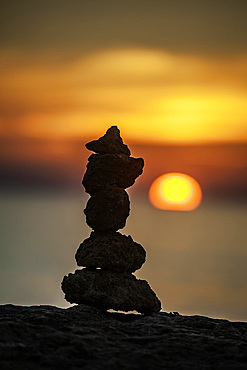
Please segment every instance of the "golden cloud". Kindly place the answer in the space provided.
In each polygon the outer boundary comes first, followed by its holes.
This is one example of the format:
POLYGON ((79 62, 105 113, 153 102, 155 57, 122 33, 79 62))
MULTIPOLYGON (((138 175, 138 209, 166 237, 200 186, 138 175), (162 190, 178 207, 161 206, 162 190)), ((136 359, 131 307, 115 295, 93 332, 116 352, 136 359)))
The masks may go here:
POLYGON ((19 65, 16 55, 1 55, 0 121, 3 136, 15 131, 25 136, 84 136, 103 131, 112 123, 118 123, 127 137, 131 139, 142 140, 187 142, 221 140, 247 140, 247 80, 246 76, 247 60, 246 56, 226 60, 200 57, 183 54, 172 54, 159 50, 135 48, 120 48, 100 51, 85 55, 81 59, 68 63, 59 64, 53 63, 44 65, 28 59, 27 63, 22 59, 19 65))

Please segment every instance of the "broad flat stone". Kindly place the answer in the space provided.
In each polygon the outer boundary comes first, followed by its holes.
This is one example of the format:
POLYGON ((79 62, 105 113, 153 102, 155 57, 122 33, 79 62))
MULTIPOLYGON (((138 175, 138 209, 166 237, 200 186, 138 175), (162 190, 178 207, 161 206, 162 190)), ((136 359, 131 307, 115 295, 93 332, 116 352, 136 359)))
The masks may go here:
POLYGON ((124 227, 128 216, 130 211, 130 204, 128 195, 126 191, 116 186, 108 186, 100 191, 92 195, 92 197, 88 200, 87 205, 84 211, 86 218, 87 223, 93 230, 98 231, 105 231, 109 230, 116 231, 124 227))
POLYGON ((130 151, 127 145, 123 144, 122 138, 120 136, 120 132, 117 126, 112 126, 107 130, 106 134, 97 140, 94 140, 86 144, 86 148, 96 153, 103 154, 107 153, 116 154, 125 154, 129 156, 130 155, 130 151))
POLYGON ((125 311, 135 311, 145 314, 149 314, 160 311, 161 307, 161 303, 149 285, 145 280, 139 280, 133 275, 129 273, 121 273, 108 271, 100 269, 91 270, 89 269, 83 269, 81 270, 76 270, 74 274, 70 274, 63 279, 62 284, 62 289, 65 294, 65 298, 68 302, 73 303, 84 304, 105 310, 111 309, 125 311))
POLYGON ((145 261, 146 253, 143 247, 139 244, 133 241, 133 239, 129 236, 123 235, 117 232, 108 232, 100 233, 92 232, 89 238, 84 240, 82 244, 80 244, 75 256, 78 266, 81 266, 91 268, 99 268, 97 267, 119 272, 133 272, 140 268, 145 261))
POLYGON ((89 157, 89 161, 87 165, 87 169, 83 179, 82 183, 85 188, 86 192, 92 195, 108 184, 115 185, 122 188, 127 188, 134 184, 136 178, 141 175, 143 170, 144 162, 142 158, 135 158, 122 154, 112 155, 114 154, 108 154, 102 155, 94 154, 89 157))

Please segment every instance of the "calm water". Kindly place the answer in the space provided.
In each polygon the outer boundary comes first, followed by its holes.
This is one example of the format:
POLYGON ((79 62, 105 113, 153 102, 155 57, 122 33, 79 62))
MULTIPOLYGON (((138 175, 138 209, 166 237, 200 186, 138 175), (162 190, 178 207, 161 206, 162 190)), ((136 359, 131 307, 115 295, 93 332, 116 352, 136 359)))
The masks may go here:
MULTIPOLYGON (((128 219, 127 225, 121 232, 132 236, 134 240, 142 244, 147 252, 147 261, 135 275, 148 281, 162 302, 162 310, 167 311, 177 311, 182 314, 197 314, 234 320, 247 321, 247 230, 246 226, 247 214, 247 203, 239 204, 232 202, 205 202, 194 212, 178 212, 160 211, 153 208, 145 197, 131 193, 131 215, 128 219)), ((41 304, 51 304, 63 307, 69 306, 64 299, 59 285, 64 275, 77 269, 74 256, 80 242, 90 234, 90 229, 86 224, 82 212, 87 198, 82 195, 43 193, 5 193, 0 196, 1 221, 0 300, 1 304, 9 303, 26 305, 41 304)))

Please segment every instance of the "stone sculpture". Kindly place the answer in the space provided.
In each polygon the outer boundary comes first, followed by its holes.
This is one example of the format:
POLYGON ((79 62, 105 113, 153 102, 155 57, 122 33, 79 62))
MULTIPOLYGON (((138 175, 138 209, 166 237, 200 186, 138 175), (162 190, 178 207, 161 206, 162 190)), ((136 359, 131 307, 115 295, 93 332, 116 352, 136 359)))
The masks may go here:
POLYGON ((88 239, 85 239, 76 252, 76 263, 83 268, 65 276, 62 282, 62 289, 65 294, 65 299, 71 303, 86 304, 104 310, 111 309, 125 311, 137 311, 144 314, 149 314, 160 311, 161 303, 146 281, 137 279, 132 273, 141 267, 145 261, 146 253, 142 246, 132 240, 131 236, 126 236, 116 231, 124 227, 130 211, 130 204, 128 195, 125 189, 134 184, 136 178, 142 173, 144 162, 142 158, 133 158, 127 145, 123 144, 119 130, 116 126, 112 126, 107 131, 105 135, 99 139, 86 144, 86 148, 96 153, 90 156, 82 183, 91 197, 88 201, 84 211, 87 224, 94 230, 88 239))

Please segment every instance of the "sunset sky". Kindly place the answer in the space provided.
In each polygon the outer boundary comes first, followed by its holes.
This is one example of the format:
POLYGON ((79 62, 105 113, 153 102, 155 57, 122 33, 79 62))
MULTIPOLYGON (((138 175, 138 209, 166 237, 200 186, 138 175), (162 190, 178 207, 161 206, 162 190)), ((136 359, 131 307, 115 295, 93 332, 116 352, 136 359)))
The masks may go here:
POLYGON ((144 172, 129 191, 132 211, 126 232, 146 247, 149 260, 143 274, 158 293, 164 295, 165 309, 192 314, 199 313, 219 317, 230 310, 234 313, 223 317, 246 318, 246 225, 247 167, 247 0, 7 0, 0 3, 0 172, 2 243, 1 259, 5 294, 0 294, 3 302, 58 304, 55 298, 63 275, 74 268, 73 250, 90 232, 81 213, 86 201, 81 181, 90 152, 84 146, 85 142, 100 138, 112 124, 119 127, 124 143, 128 145, 134 157, 144 157, 144 172), (191 212, 175 212, 153 207, 148 200, 148 192, 154 180, 168 173, 183 173, 197 180, 202 192, 202 201, 199 207, 191 212), (235 315, 236 307, 243 313, 235 315))
POLYGON ((219 178, 235 189, 245 188, 247 180, 243 171, 246 167, 247 117, 247 31, 246 19, 247 1, 184 1, 180 0, 164 1, 73 1, 6 1, 1 4, 0 19, 1 30, 0 47, 0 132, 1 152, 0 161, 3 177, 18 176, 29 179, 28 173, 44 179, 59 170, 64 179, 72 178, 79 169, 81 177, 81 161, 86 162, 88 151, 82 152, 82 142, 100 137, 110 125, 118 125, 124 140, 132 146, 137 144, 143 146, 140 152, 134 149, 133 155, 143 156, 146 162, 146 180, 150 184, 154 177, 168 171, 185 171, 203 182, 216 184, 219 178), (198 149, 192 153, 163 151, 165 145, 203 145, 230 144, 234 147, 202 151, 198 149), (169 161, 160 161, 160 157, 169 157, 169 161))
POLYGON ((148 142, 190 143, 220 141, 247 141, 247 30, 246 19, 247 1, 184 1, 180 0, 144 1, 74 1, 4 1, 1 5, 1 22, 0 60, 1 66, 0 117, 1 137, 6 138, 68 138, 89 137, 100 134, 111 124, 118 123, 125 139, 148 142))

